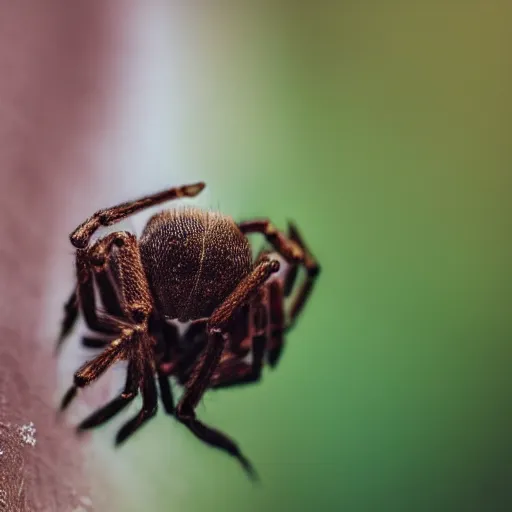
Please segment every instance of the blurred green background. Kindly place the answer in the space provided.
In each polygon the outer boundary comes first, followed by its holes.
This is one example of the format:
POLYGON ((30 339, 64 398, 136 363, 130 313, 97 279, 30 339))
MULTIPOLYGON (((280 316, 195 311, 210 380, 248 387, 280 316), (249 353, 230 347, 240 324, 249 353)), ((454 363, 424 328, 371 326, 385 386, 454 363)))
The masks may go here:
POLYGON ((288 218, 296 221, 323 268, 318 285, 276 371, 266 371, 261 385, 207 394, 198 412, 202 420, 234 436, 258 469, 263 483, 255 488, 232 459, 197 442, 189 432, 162 415, 126 451, 141 462, 155 498, 151 510, 214 511, 512 511, 512 310, 511 167, 512 3, 483 0, 462 2, 285 2, 203 7, 191 17, 196 60, 186 64, 191 83, 188 121, 180 128, 188 165, 209 183, 208 204, 238 218, 269 216, 283 229, 288 218))

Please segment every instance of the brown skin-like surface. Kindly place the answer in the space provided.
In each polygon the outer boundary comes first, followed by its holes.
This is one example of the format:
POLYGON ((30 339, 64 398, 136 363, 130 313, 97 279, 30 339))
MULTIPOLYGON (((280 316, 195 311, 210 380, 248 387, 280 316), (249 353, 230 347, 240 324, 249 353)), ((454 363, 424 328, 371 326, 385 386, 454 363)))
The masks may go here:
MULTIPOLYGON (((84 420, 78 428, 84 430, 100 425, 126 406, 141 391, 143 402, 141 411, 118 431, 116 443, 122 443, 157 412, 156 372, 165 409, 185 425, 201 440, 234 456, 251 476, 255 476, 254 470, 235 442, 224 434, 202 423, 195 415, 195 409, 207 389, 231 386, 259 379, 268 343, 268 360, 271 367, 276 364, 283 344, 282 331, 291 327, 310 293, 319 269, 294 227, 290 227, 289 237, 278 231, 268 220, 254 221, 237 224, 229 217, 195 209, 169 210, 151 217, 139 242, 130 232, 118 231, 90 244, 91 237, 100 226, 108 226, 150 206, 181 197, 195 197, 204 187, 203 182, 174 188, 96 212, 69 236, 76 249, 76 288, 66 304, 59 346, 75 323, 80 307, 89 328, 114 337, 100 354, 86 363, 75 373, 74 384, 63 397, 61 408, 67 408, 79 390, 99 378, 115 362, 122 359, 129 361, 125 389, 119 396, 84 420), (280 263, 271 252, 263 252, 252 264, 250 246, 245 234, 261 233, 289 266, 283 278, 273 282, 269 278, 280 270, 280 263), (293 302, 290 317, 285 321, 283 299, 293 288, 299 264, 305 268, 308 275, 293 302), (172 375, 178 377, 184 387, 183 394, 175 409, 168 377, 172 375), (168 320, 193 321, 183 342, 168 320), (99 314, 94 291, 96 285, 106 311, 99 314), (97 277, 111 275, 111 282, 105 287, 97 277), (252 351, 253 361, 249 365, 242 359, 252 351), (113 314, 114 309, 120 310, 121 316, 113 314)), ((87 345, 93 346, 94 342, 87 338, 87 345)))
POLYGON ((112 44, 118 36, 119 16, 110 2, 82 2, 24 0, 20 2, 2 1, 0 19, 0 231, 2 238, 0 250, 0 421, 4 426, 0 427, 0 504, 1 511, 71 511, 80 505, 80 497, 89 494, 88 478, 83 469, 82 446, 66 425, 57 422, 55 412, 56 366, 51 339, 42 336, 42 325, 47 323, 48 277, 52 268, 66 262, 66 244, 59 242, 71 226, 67 225, 70 205, 78 209, 85 207, 89 199, 85 185, 94 181, 94 166, 84 159, 84 143, 91 152, 91 136, 110 116, 110 70, 115 60, 112 44), (32 422, 36 427, 36 446, 21 443, 18 427, 32 422))

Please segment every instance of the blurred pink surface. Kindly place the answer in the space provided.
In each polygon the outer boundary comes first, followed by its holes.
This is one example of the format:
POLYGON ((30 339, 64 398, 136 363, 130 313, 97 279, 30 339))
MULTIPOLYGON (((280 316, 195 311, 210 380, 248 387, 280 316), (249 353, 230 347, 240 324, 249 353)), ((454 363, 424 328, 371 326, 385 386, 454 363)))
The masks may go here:
MULTIPOLYGON (((83 471, 83 448, 68 425, 56 421, 55 409, 56 361, 53 354, 53 340, 40 339, 50 266, 71 251, 62 235, 63 218, 72 206, 82 209, 88 198, 79 191, 94 189, 83 185, 95 178, 96 171, 87 159, 101 130, 109 126, 110 100, 115 93, 112 69, 122 45, 123 21, 133 2, 107 1, 26 0, 19 2, 4 1, 1 5, 0 29, 0 230, 2 241, 0 248, 0 280, 2 292, 0 303, 0 422, 21 425, 33 422, 37 430, 35 446, 19 444, 25 467, 15 474, 6 468, 8 458, 0 456, 0 477, 16 479, 22 486, 18 497, 4 496, 3 501, 11 500, 6 510, 61 511, 73 510, 89 492, 88 480, 83 471)), ((63 280, 68 280, 73 270, 63 267, 63 280)), ((5 491, 9 482, 4 480, 5 491)))

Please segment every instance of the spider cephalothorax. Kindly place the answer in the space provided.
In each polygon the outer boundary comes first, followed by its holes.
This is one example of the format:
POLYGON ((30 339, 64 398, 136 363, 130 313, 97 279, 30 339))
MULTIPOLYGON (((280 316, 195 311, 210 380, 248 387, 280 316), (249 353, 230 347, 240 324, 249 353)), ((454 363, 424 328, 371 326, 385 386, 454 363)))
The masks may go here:
POLYGON ((125 231, 117 231, 91 243, 91 237, 99 227, 111 225, 132 214, 172 199, 196 196, 204 187, 203 182, 173 189, 97 212, 71 233, 70 240, 76 250, 77 285, 66 305, 59 346, 75 324, 80 309, 89 328, 110 337, 107 341, 89 337, 83 339, 84 345, 104 350, 74 373, 74 384, 63 398, 62 409, 68 406, 79 389, 93 382, 117 360, 127 360, 126 387, 120 395, 84 420, 78 428, 82 430, 103 424, 142 392, 142 410, 119 430, 116 441, 120 443, 157 412, 156 375, 164 408, 192 431, 198 438, 237 457, 251 474, 253 469, 233 441, 220 432, 205 425, 196 418, 195 409, 206 389, 232 386, 259 380, 266 356, 269 366, 275 366, 283 348, 283 333, 292 326, 310 293, 319 269, 293 225, 287 237, 266 220, 235 223, 230 217, 197 209, 167 210, 152 216, 139 239, 125 231), (267 238, 271 250, 262 251, 253 264, 250 245, 246 234, 261 233, 267 238), (307 277, 286 312, 283 301, 293 290, 299 266, 306 268, 307 277), (175 408, 169 378, 174 376, 185 389, 175 408), (190 323, 185 333, 179 334, 175 321, 190 323), (99 293, 104 311, 96 306, 95 286, 99 293), (280 265, 277 253, 285 266, 284 272, 277 275, 280 265))

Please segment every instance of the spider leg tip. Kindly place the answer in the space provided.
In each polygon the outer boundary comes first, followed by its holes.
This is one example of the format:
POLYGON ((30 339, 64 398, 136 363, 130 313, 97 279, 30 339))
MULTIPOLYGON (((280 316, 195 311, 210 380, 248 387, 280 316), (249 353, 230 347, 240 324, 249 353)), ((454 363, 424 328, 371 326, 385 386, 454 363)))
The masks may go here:
POLYGON ((78 390, 76 386, 71 386, 62 398, 61 401, 59 408, 59 413, 63 413, 65 411, 76 396, 78 390))
POLYGON ((261 484, 261 479, 257 471, 256 470, 248 460, 245 459, 241 461, 241 462, 244 469, 247 474, 252 482, 256 484, 261 484))
POLYGON ((91 422, 87 417, 86 419, 82 420, 76 427, 76 432, 79 436, 83 434, 92 428, 93 426, 91 422))
POLYGON ((255 483, 260 483, 261 481, 260 477, 254 466, 252 464, 247 458, 240 454, 236 457, 242 466, 244 470, 250 479, 255 483))
POLYGON ((115 448, 119 448, 126 441, 130 434, 130 431, 126 428, 126 424, 124 428, 123 426, 118 432, 115 438, 114 444, 115 448))
POLYGON ((289 219, 287 221, 289 232, 290 233, 297 233, 298 231, 297 225, 296 224, 293 220, 289 219))
POLYGON ((186 186, 185 189, 182 189, 185 194, 191 196, 189 197, 193 197, 197 195, 206 187, 206 183, 202 181, 201 182, 195 183, 196 184, 186 186))

